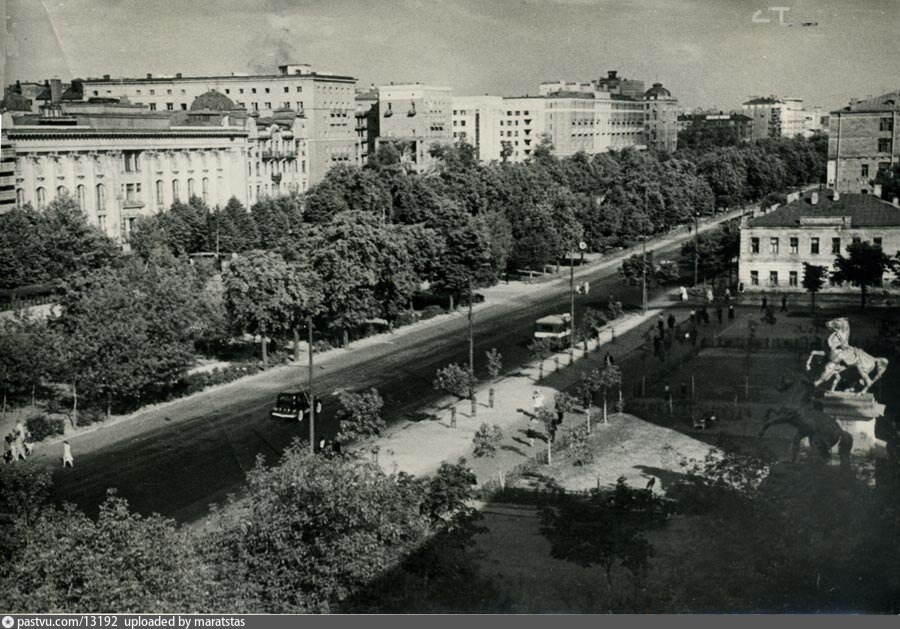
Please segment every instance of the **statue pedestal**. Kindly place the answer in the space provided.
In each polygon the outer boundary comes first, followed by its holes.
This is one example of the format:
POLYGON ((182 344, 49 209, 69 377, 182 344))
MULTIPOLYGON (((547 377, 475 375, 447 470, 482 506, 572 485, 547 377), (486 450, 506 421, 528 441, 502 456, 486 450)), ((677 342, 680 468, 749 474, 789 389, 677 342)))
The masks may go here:
POLYGON ((823 412, 835 419, 843 430, 847 431, 853 438, 853 444, 852 453, 862 453, 874 450, 884 450, 886 443, 875 436, 875 420, 884 414, 885 406, 876 402, 874 397, 871 393, 862 394, 847 392, 826 392, 822 397, 823 412))

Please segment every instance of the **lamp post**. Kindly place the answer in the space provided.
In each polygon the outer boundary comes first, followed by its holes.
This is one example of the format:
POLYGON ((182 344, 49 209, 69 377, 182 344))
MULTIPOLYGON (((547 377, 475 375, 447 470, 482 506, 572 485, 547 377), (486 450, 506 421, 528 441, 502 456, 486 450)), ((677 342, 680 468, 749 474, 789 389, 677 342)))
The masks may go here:
POLYGON ((311 453, 315 454, 315 408, 316 404, 313 391, 314 372, 313 351, 313 320, 311 315, 307 317, 308 335, 308 387, 310 404, 309 413, 309 427, 310 445, 311 453))
POLYGON ((646 235, 642 235, 642 314, 646 316, 647 310, 647 280, 646 257, 646 235))
POLYGON ((574 362, 575 344, 575 300, 574 277, 574 246, 571 245, 569 255, 570 277, 570 360, 570 364, 574 362))
POLYGON ((473 280, 470 275, 469 282, 468 327, 469 355, 469 394, 471 405, 471 416, 474 418, 477 412, 477 407, 474 392, 474 334, 473 329, 474 325, 473 318, 473 303, 474 299, 473 280))

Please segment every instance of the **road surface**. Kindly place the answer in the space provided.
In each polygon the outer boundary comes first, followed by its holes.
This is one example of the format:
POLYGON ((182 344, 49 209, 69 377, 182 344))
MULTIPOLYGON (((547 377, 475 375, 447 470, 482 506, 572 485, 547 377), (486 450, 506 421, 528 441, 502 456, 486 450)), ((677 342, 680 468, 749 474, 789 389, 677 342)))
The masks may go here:
MULTIPOLYGON (((306 424, 270 419, 268 412, 279 391, 301 388, 307 377, 306 368, 299 366, 269 372, 271 377, 264 377, 217 392, 180 401, 167 417, 165 407, 145 418, 120 422, 71 439, 76 461, 74 470, 54 469, 54 491, 57 499, 71 502, 93 515, 109 488, 116 488, 118 495, 127 499, 134 510, 145 514, 156 512, 187 522, 206 516, 210 502, 219 502, 240 489, 245 475, 260 455, 272 463, 294 438, 307 436, 306 424)), ((391 336, 334 357, 316 371, 316 391, 328 392, 322 416, 317 418, 318 427, 327 437, 335 433, 335 391, 341 388, 359 391, 375 386, 385 400, 384 416, 389 423, 404 419, 415 421, 426 417, 419 410, 445 396, 431 387, 436 370, 452 362, 468 363, 467 319, 462 315, 443 323, 391 336)), ((480 379, 487 377, 484 353, 493 346, 501 352, 505 371, 512 371, 531 358, 527 349, 537 317, 569 311, 568 282, 562 285, 545 285, 523 296, 495 304, 487 304, 475 312, 475 346, 476 373, 480 379)), ((591 281, 591 294, 576 297, 576 318, 586 307, 605 308, 610 292, 627 307, 640 307, 640 287, 623 287, 617 276, 619 264, 578 279, 591 281)), ((656 259, 675 259, 679 243, 657 248, 656 259)), ((42 452, 40 456, 52 465, 56 451, 42 452)))

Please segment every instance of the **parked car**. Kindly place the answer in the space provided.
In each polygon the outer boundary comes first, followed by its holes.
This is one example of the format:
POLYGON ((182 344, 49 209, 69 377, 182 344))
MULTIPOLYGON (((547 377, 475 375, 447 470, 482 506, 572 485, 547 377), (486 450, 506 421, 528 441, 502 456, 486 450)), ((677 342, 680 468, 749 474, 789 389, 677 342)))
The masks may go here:
MULTIPOLYGON (((271 419, 291 419, 299 421, 303 421, 310 411, 310 404, 309 399, 306 393, 302 391, 294 392, 283 392, 278 395, 274 406, 270 412, 271 419)), ((322 411, 323 407, 322 403, 320 399, 314 398, 315 410, 316 415, 320 415, 322 411)))

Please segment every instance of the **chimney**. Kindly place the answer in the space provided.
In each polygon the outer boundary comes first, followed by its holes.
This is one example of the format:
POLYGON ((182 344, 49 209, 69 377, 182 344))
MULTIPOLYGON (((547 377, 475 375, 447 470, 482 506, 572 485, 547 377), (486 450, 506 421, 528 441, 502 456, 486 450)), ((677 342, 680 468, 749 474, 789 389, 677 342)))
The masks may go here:
POLYGON ((49 80, 50 88, 51 102, 56 103, 60 102, 62 94, 62 83, 60 79, 54 79, 49 80))
POLYGON ((105 74, 104 76, 103 74, 103 79, 107 81, 109 81, 111 77, 110 76, 109 74, 105 74))
POLYGON ((147 79, 151 79, 153 78, 151 73, 147 73, 146 77, 147 79))
POLYGON ((182 77, 182 73, 176 73, 176 78, 181 79, 182 77))
POLYGON ((617 77, 617 70, 609 70, 608 73, 608 78, 611 79, 616 79, 617 77))
POLYGON ((814 191, 811 194, 810 198, 810 202, 813 206, 818 204, 818 192, 814 191))

